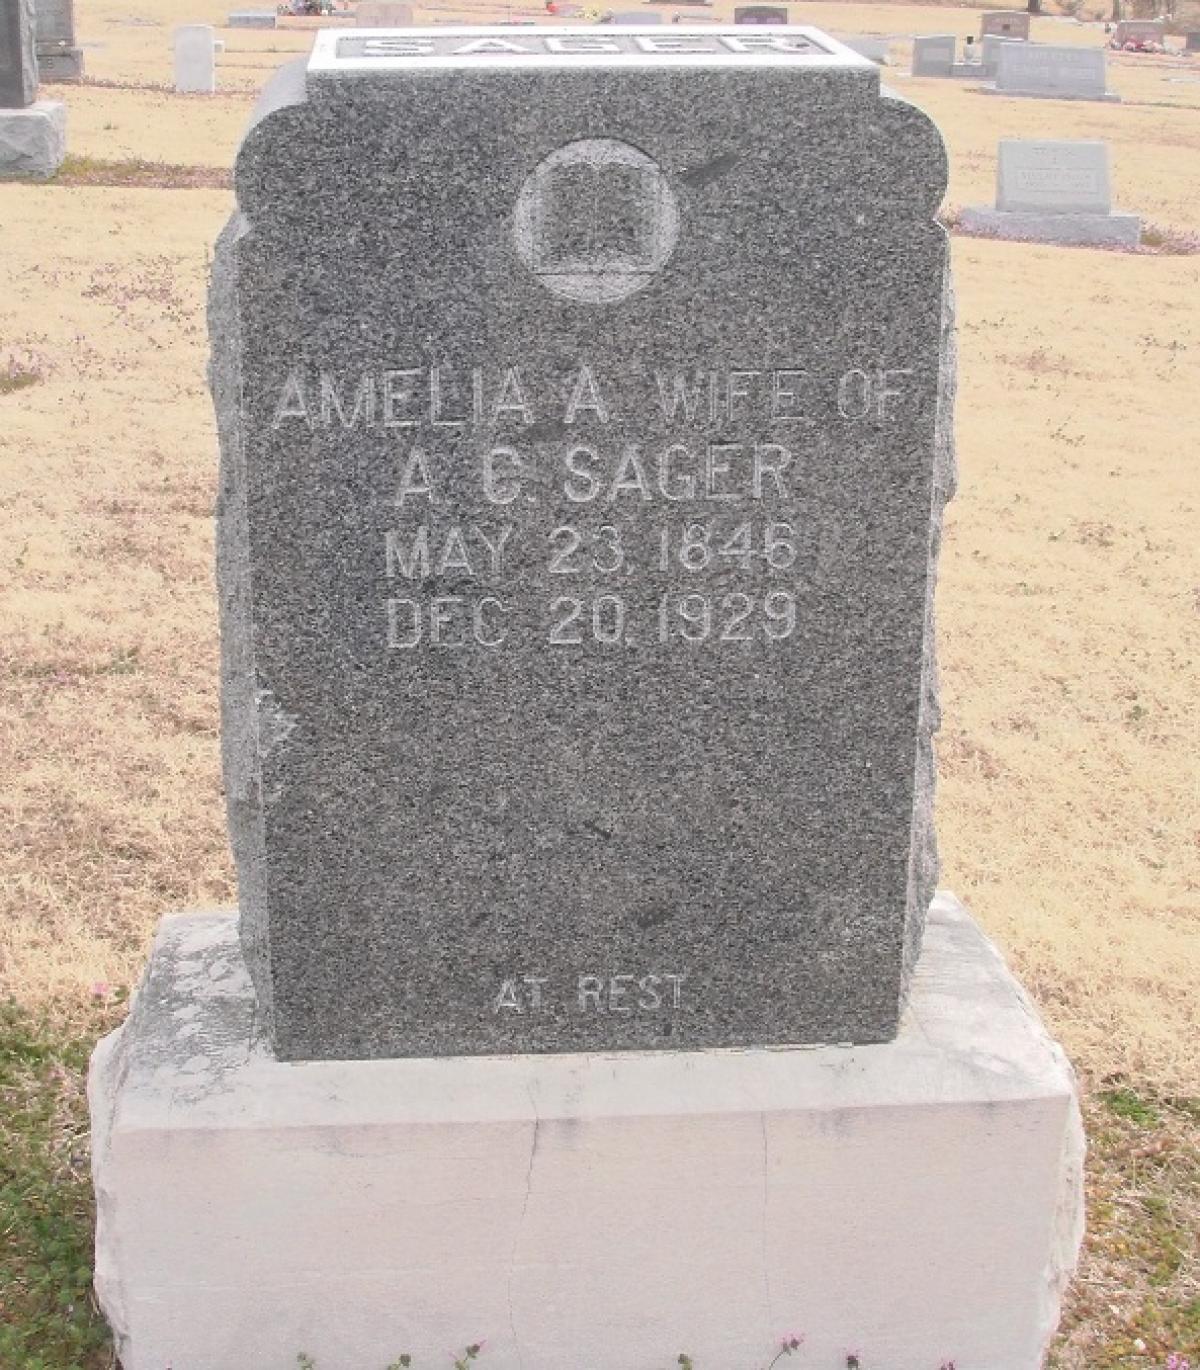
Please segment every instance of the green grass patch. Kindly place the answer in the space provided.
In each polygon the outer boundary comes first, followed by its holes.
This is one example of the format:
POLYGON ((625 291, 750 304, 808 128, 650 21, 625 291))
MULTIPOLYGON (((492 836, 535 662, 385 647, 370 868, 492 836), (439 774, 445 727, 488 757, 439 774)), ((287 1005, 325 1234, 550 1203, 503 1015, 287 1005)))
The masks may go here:
POLYGON ((179 165, 133 158, 120 160, 109 160, 71 154, 67 156, 56 174, 45 184, 146 188, 200 188, 227 189, 232 186, 232 172, 223 168, 179 165))
POLYGON ((84 1086, 88 1056, 95 1037, 111 1026, 111 1011, 97 1004, 94 1025, 60 1035, 10 1002, 0 1002, 0 1273, 0 1366, 23 1370, 106 1370, 113 1363, 107 1330, 94 1305, 91 1292, 93 1211, 88 1152, 88 1119, 84 1086))
POLYGON ((1153 1106, 1144 1100, 1130 1088, 1120 1088, 1103 1093, 1101 1097, 1113 1113, 1118 1117, 1145 1127, 1154 1128, 1160 1124, 1160 1115, 1153 1106))

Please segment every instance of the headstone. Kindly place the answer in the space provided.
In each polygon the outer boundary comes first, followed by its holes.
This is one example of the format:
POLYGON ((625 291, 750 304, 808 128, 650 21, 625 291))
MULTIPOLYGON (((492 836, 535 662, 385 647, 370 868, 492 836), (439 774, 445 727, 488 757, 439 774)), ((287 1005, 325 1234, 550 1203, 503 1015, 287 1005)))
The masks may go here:
POLYGON ((355 22, 358 27, 378 28, 409 27, 413 21, 413 12, 411 4, 399 3, 395 0, 361 0, 355 11, 355 22))
POLYGON ((953 34, 921 35, 913 39, 913 61, 912 72, 913 76, 949 76, 954 66, 957 48, 957 38, 953 34))
POLYGON ((931 732, 938 712, 929 602, 952 463, 954 356, 946 232, 934 220, 948 176, 944 146, 924 113, 881 91, 878 68, 814 29, 721 27, 328 31, 264 93, 234 170, 238 209, 217 247, 211 299, 214 390, 223 452, 219 520, 224 759, 243 908, 165 918, 128 1021, 98 1046, 88 1078, 97 1202, 97 1292, 128 1370, 316 1364, 327 1370, 434 1363, 482 1332, 497 1370, 763 1364, 783 1307, 803 1307, 806 1365, 839 1366, 865 1334, 878 1367, 1030 1366, 1050 1339, 1082 1231, 1082 1131, 1071 1069, 998 955, 953 896, 933 893, 931 732))
POLYGON ((735 7, 734 14, 734 23, 740 25, 785 25, 789 23, 789 9, 785 6, 757 5, 735 7))
POLYGON ((495 27, 465 33, 319 34, 308 71, 247 139, 235 173, 240 210, 221 243, 214 286, 215 388, 224 459, 220 525, 226 774, 247 960, 278 1054, 292 1058, 566 1051, 888 1039, 895 1033, 932 891, 930 561, 947 486, 946 236, 933 217, 945 183, 945 149, 925 114, 880 92, 878 69, 812 29, 534 32, 495 27))
POLYGON ((1108 214, 1111 206, 1108 145, 1101 142, 1048 140, 1001 140, 999 144, 996 206, 1001 210, 1064 213, 1078 212, 1108 214))
POLYGON ((1185 51, 1189 52, 1200 52, 1200 31, 1185 33, 1185 51))
POLYGON ((1164 20, 1122 20, 1117 23, 1112 46, 1120 48, 1129 43, 1137 45, 1153 45, 1161 47, 1165 44, 1166 26, 1164 20))
POLYGON ((664 22, 662 12, 640 10, 636 11, 630 11, 612 12, 610 22, 615 24, 634 25, 660 25, 664 22))
POLYGON ((54 174, 65 157, 66 111, 62 102, 37 100, 39 74, 36 50, 35 16, 31 0, 0 0, 0 178, 12 176, 45 178, 54 174))
POLYGON ((215 31, 213 26, 198 24, 177 27, 174 36, 174 70, 175 88, 178 93, 213 93, 216 87, 215 74, 215 31))
POLYGON ((852 35, 837 34, 838 41, 858 54, 879 65, 888 65, 891 41, 887 38, 856 34, 852 35))
POLYGON ((980 33, 981 39, 990 35, 1000 37, 1029 40, 1031 15, 1024 11, 1001 10, 985 12, 980 19, 980 33))
POLYGON ((999 49, 994 91, 999 94, 1068 99, 1119 100, 1118 96, 1107 91, 1106 76, 1106 55, 1104 49, 1008 42, 999 49))
POLYGON ((37 49, 39 73, 43 81, 78 81, 83 77, 83 54, 75 39, 74 0, 35 0, 37 49))
POLYGON ((998 149, 996 207, 968 207, 961 212, 960 224, 966 231, 1026 241, 1046 241, 1071 244, 1136 245, 1140 237, 1140 219, 1134 215, 1112 213, 1108 145, 1101 142, 1041 140, 1001 140, 998 149))
POLYGON ((985 35, 980 41, 980 60, 984 74, 994 77, 998 67, 999 57, 999 49, 1004 45, 1018 40, 992 35, 985 35))
POLYGON ((240 11, 231 13, 227 16, 226 27, 253 28, 262 28, 275 29, 277 17, 276 11, 256 10, 254 11, 240 11))
POLYGON ((35 17, 32 0, 0 0, 0 109, 22 109, 31 105, 37 99, 38 71, 35 42, 35 17))

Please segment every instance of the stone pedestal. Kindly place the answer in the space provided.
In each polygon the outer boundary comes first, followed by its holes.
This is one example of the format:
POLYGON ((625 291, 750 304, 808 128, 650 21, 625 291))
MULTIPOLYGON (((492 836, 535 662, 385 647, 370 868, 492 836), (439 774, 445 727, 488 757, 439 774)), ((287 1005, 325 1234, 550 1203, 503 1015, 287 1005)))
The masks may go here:
POLYGON ((15 176, 50 177, 57 171, 64 159, 66 148, 66 109, 64 103, 53 101, 39 101, 24 109, 0 109, 0 178, 15 176))
POLYGON ((1118 213, 1055 213, 1047 211, 1007 211, 987 206, 963 208, 959 221, 963 231, 1010 240, 1044 242, 1069 245, 1112 246, 1134 247, 1140 243, 1141 221, 1138 215, 1118 213))
POLYGON ((305 1351, 321 1370, 380 1370, 404 1351, 419 1370, 446 1364, 446 1350, 487 1338, 480 1370, 619 1370, 670 1365, 685 1351, 705 1370, 750 1370, 768 1361, 783 1332, 806 1333, 805 1365, 841 1365, 848 1347, 885 1370, 931 1370, 946 1361, 996 1370, 1035 1370, 1058 1317, 1059 1296, 1080 1242, 1082 1137, 1071 1070, 997 953, 951 895, 935 900, 910 1002, 895 1042, 871 1046, 278 1063, 264 1046, 231 912, 166 919, 128 1023, 98 1046, 89 1078, 99 1216, 96 1286, 126 1370, 231 1370, 290 1365, 305 1351))

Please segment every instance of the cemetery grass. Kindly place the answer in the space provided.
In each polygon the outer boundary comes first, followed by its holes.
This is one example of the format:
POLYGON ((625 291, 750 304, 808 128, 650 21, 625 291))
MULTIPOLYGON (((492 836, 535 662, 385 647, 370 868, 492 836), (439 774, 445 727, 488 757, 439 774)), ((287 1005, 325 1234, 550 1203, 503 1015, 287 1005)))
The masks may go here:
MULTIPOLYGON (((101 1370, 112 1358, 89 1297, 90 1210, 83 1072, 91 1042, 117 1021, 162 913, 233 902, 218 766, 215 597, 211 571, 215 438, 204 382, 203 291, 211 244, 230 207, 225 177, 259 77, 307 46, 298 34, 229 34, 239 87, 206 104, 153 88, 168 80, 166 0, 145 0, 134 26, 122 0, 101 0, 79 13, 91 71, 103 84, 69 90, 73 159, 55 183, 0 188, 0 813, 8 839, 0 850, 0 1337, 2 1370, 101 1370)), ((1200 1352, 1200 841, 1194 703, 1200 646, 1199 480, 1187 444, 1200 342, 1194 313, 1200 257, 1126 255, 955 239, 961 329, 960 492, 948 515, 939 606, 945 718, 939 749, 943 877, 999 941, 1085 1076, 1090 1236, 1054 1355, 1056 1370, 1161 1367, 1169 1351, 1200 1352)), ((1199 231, 1200 86, 1169 85, 1162 64, 1120 59, 1113 73, 1125 107, 985 99, 954 83, 904 82, 903 93, 929 107, 951 143, 951 206, 988 202, 997 136, 1101 137, 1113 143, 1119 202, 1179 235, 1199 231)), ((871 32, 971 30, 971 11, 813 4, 812 22, 871 32)), ((189 17, 220 20, 221 0, 197 0, 189 17)))

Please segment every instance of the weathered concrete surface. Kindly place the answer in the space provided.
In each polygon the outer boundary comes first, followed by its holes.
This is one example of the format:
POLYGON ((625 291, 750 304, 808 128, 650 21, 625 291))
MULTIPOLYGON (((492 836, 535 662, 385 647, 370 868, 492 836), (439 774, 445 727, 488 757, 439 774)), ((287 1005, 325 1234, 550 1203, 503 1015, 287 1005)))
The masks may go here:
POLYGON ((274 1060, 261 1034, 232 912, 166 919, 128 1023, 98 1046, 89 1081, 98 1205, 97 1288, 127 1370, 230 1370, 289 1365, 305 1350, 323 1370, 372 1370, 408 1350, 418 1366, 442 1364, 446 1350, 486 1336, 489 1370, 551 1370, 668 1365, 685 1349, 704 1367, 761 1365, 784 1328, 805 1330, 807 1364, 840 1365, 849 1345, 886 1370, 930 1370, 946 1360, 989 1370, 1036 1370, 1081 1239, 1083 1146, 1072 1071, 996 952, 952 895, 935 900, 909 1006, 895 1042, 859 1047, 289 1063, 274 1060))

